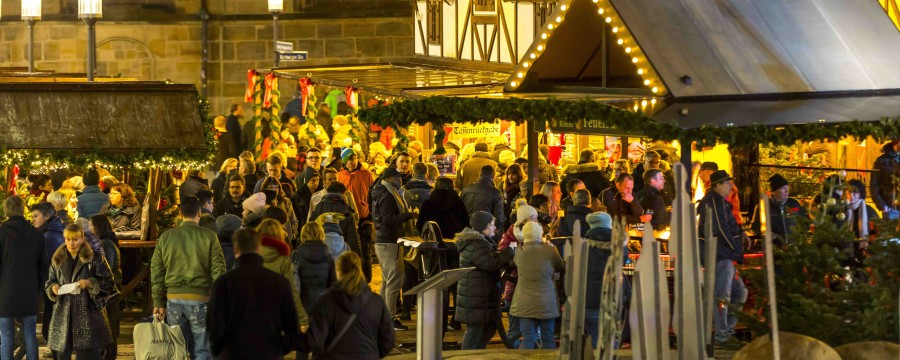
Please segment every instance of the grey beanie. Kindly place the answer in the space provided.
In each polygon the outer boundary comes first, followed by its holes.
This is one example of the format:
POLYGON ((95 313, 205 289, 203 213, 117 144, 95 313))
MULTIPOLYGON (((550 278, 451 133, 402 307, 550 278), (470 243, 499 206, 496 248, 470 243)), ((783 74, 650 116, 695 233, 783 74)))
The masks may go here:
POLYGON ((218 230, 217 234, 221 237, 231 238, 235 231, 241 228, 242 221, 240 217, 232 214, 226 214, 216 218, 216 226, 218 230))
POLYGON ((488 226, 488 225, 494 221, 493 215, 487 212, 483 211, 477 211, 471 215, 470 220, 470 224, 473 230, 480 232, 484 231, 488 226))

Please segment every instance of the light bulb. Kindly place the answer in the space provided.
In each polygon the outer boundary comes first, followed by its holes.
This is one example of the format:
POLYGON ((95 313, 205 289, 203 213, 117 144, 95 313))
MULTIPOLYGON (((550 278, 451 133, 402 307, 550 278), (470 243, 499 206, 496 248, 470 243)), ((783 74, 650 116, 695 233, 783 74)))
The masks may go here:
POLYGON ((605 11, 603 10, 605 9, 600 8, 599 10, 598 8, 598 13, 602 15, 605 11))
POLYGON ((624 42, 624 40, 622 39, 618 39, 617 42, 617 44, 622 45, 624 42))
POLYGON ((518 72, 517 75, 518 78, 522 78, 524 77, 524 73, 522 72, 518 72))
POLYGON ((613 33, 617 33, 619 30, 619 28, 617 27, 613 27, 612 30, 613 33))
POLYGON ((650 85, 651 81, 648 79, 647 79, 643 81, 644 85, 650 85))
POLYGON ((656 104, 657 102, 657 100, 655 99, 651 99, 651 104, 656 104))
POLYGON ((630 47, 626 47, 625 50, 626 53, 630 53, 632 50, 632 48, 630 47))
POLYGON ((541 35, 541 39, 547 39, 547 35, 546 33, 542 33, 541 35))
POLYGON ((633 63, 636 63, 640 60, 636 57, 633 57, 632 60, 633 63))
POLYGON ((529 67, 529 63, 528 62, 524 62, 523 65, 524 68, 528 68, 529 67))
POLYGON ((514 81, 512 81, 511 83, 510 81, 510 86, 513 87, 517 87, 518 83, 514 81))
POLYGON ((644 72, 644 70, 642 69, 638 69, 637 72, 637 74, 642 75, 644 72))
POLYGON ((562 5, 560 8, 562 12, 563 11, 567 10, 567 6, 566 5, 562 5))
POLYGON ((606 17, 605 20, 607 23, 611 23, 612 19, 611 17, 606 17))
POLYGON ((641 105, 642 107, 646 107, 648 102, 646 101, 648 100, 642 100, 641 105))
POLYGON ((548 24, 548 29, 552 30, 554 27, 555 26, 551 23, 552 24, 548 24))
POLYGON ((558 23, 562 21, 562 17, 558 16, 556 19, 557 24, 558 23))
POLYGON ((528 56, 532 59, 535 59, 536 58, 536 54, 534 53, 532 53, 528 56))
POLYGON ((654 87, 650 90, 654 93, 657 93, 659 91, 658 87, 654 87))
MULTIPOLYGON (((593 0, 594 3, 598 3, 600 1, 598 0, 593 0)), ((602 9, 600 9, 600 10, 602 14, 602 9)))
POLYGON ((542 51, 544 49, 543 45, 539 45, 537 48, 538 51, 542 51))

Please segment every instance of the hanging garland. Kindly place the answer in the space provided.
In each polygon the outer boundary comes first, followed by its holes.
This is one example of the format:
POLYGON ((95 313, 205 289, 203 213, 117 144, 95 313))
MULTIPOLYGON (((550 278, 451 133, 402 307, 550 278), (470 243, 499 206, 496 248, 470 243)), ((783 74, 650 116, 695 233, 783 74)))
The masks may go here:
POLYGON ((498 118, 519 124, 529 121, 544 122, 552 120, 579 121, 585 119, 596 119, 606 127, 642 134, 650 139, 663 141, 688 140, 697 142, 697 146, 710 146, 720 143, 736 146, 746 146, 762 144, 790 145, 800 141, 835 140, 850 136, 860 139, 870 136, 879 141, 900 136, 900 119, 885 119, 875 122, 808 123, 779 126, 768 126, 757 124, 741 127, 718 127, 709 125, 692 129, 683 129, 653 120, 640 113, 619 109, 600 102, 590 100, 566 101, 550 98, 544 100, 461 98, 434 96, 421 99, 409 99, 389 105, 360 111, 360 120, 382 126, 408 126, 413 123, 421 125, 428 123, 438 126, 458 122, 480 123, 493 122, 498 118))
POLYGON ((98 165, 106 169, 134 168, 138 169, 155 168, 199 169, 208 167, 215 153, 217 142, 213 119, 210 115, 210 107, 209 102, 198 94, 198 110, 202 128, 204 132, 205 151, 199 151, 183 148, 164 151, 154 151, 147 149, 124 153, 112 153, 106 150, 99 148, 84 152, 75 152, 65 149, 46 150, 18 149, 10 149, 0 148, 0 165, 7 166, 19 165, 41 172, 48 172, 52 170, 70 168, 84 168, 91 165, 98 165))

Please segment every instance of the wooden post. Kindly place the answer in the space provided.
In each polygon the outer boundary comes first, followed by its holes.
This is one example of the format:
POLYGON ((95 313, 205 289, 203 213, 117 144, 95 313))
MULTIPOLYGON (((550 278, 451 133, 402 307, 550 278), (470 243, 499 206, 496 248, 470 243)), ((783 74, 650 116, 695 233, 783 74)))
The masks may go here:
POLYGON ((528 155, 528 180, 531 184, 531 192, 528 196, 539 193, 540 189, 539 169, 538 134, 535 128, 534 120, 530 120, 526 124, 528 155))

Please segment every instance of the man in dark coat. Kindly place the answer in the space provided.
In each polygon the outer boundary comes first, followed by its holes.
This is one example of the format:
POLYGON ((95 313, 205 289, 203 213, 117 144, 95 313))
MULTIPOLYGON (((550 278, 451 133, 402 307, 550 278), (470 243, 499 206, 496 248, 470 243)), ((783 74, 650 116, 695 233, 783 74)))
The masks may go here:
POLYGON ((872 198, 877 208, 885 213, 885 218, 893 220, 898 218, 900 214, 897 210, 896 204, 898 183, 894 179, 900 175, 900 140, 896 139, 885 144, 882 148, 882 153, 876 160, 872 169, 878 171, 871 175, 870 184, 870 189, 872 194, 872 198))
POLYGON ((409 206, 415 209, 420 209, 422 205, 428 198, 432 191, 432 187, 425 178, 427 171, 427 166, 423 163, 416 163, 413 167, 413 174, 412 178, 404 187, 403 195, 409 206))
POLYGON ((478 181, 464 188, 461 192, 460 197, 466 207, 468 216, 472 216, 475 212, 480 211, 488 212, 494 216, 497 228, 502 228, 505 222, 505 214, 502 194, 494 185, 495 168, 491 165, 484 165, 481 169, 481 175, 478 181))
MULTIPOLYGON (((564 176, 561 184, 568 187, 569 181, 576 179, 581 180, 584 184, 585 188, 590 192, 591 196, 599 196, 600 192, 612 185, 606 174, 602 171, 600 167, 594 160, 594 152, 589 149, 585 149, 580 154, 580 160, 578 164, 566 166, 563 170, 564 176)), ((572 194, 566 194, 568 197, 572 194)))
POLYGON ((311 167, 307 167, 299 177, 301 185, 297 190, 291 200, 294 207, 294 211, 300 223, 298 228, 301 228, 307 222, 313 194, 319 183, 321 178, 319 173, 311 167))
POLYGON ((428 199, 422 205, 419 217, 417 221, 416 226, 420 233, 423 229, 424 225, 429 221, 433 221, 438 224, 443 238, 452 238, 464 229, 469 226, 469 218, 464 204, 457 193, 454 189, 452 180, 446 177, 439 177, 435 183, 435 188, 428 199))
POLYGON ((245 190, 246 186, 244 178, 239 175, 233 175, 229 178, 228 185, 228 196, 225 196, 216 203, 213 210, 213 216, 218 217, 227 214, 235 215, 240 217, 243 216, 243 202, 247 197, 245 190))
POLYGON ((566 208, 564 217, 561 221, 558 230, 558 236, 574 236, 574 225, 577 220, 580 224, 580 235, 583 237, 589 228, 585 220, 586 216, 592 212, 590 207, 591 201, 590 193, 585 189, 579 189, 574 192, 573 199, 573 205, 566 208))
MULTIPOLYGON (((38 298, 47 298, 41 294, 48 276, 49 262, 44 238, 40 231, 30 224, 24 217, 24 201, 16 196, 10 196, 3 203, 3 209, 8 219, 0 225, 0 332, 3 344, 9 346, 10 351, 0 353, 0 358, 12 359, 12 345, 14 341, 14 319, 21 317, 27 358, 37 360, 38 346, 36 334, 36 316, 38 312, 38 298)), ((52 306, 45 308, 45 314, 52 312, 52 306)))
POLYGON ((280 359, 295 349, 299 336, 298 316, 289 282, 281 275, 264 267, 262 258, 259 254, 262 239, 254 229, 240 229, 235 233, 233 238, 236 260, 235 269, 227 272, 216 280, 213 284, 208 304, 206 328, 209 335, 212 354, 218 359, 280 359))
POLYGON ((717 240, 716 267, 714 290, 714 297, 720 302, 728 306, 717 306, 714 312, 715 342, 717 347, 725 349, 736 349, 743 345, 739 340, 734 337, 734 331, 737 320, 734 316, 729 314, 729 308, 740 308, 746 300, 747 292, 742 280, 735 270, 735 262, 744 263, 744 244, 749 242, 733 215, 731 205, 727 200, 731 193, 733 185, 732 178, 723 169, 710 174, 711 189, 700 202, 697 210, 700 215, 698 226, 698 232, 701 242, 701 263, 706 261, 704 231, 706 224, 711 223, 713 235, 717 240))
POLYGON ((512 248, 507 248, 499 253, 495 251, 495 245, 490 239, 495 236, 496 226, 492 214, 482 211, 477 211, 470 218, 471 227, 465 229, 456 236, 456 245, 460 255, 460 267, 476 267, 464 276, 457 285, 457 299, 454 319, 467 325, 462 344, 462 350, 484 349, 496 330, 496 320, 499 314, 500 294, 498 284, 501 270, 509 264, 514 254, 512 248))
POLYGON ((362 251, 356 224, 356 222, 353 217, 353 212, 346 200, 345 194, 346 188, 341 182, 335 181, 326 189, 327 193, 310 213, 310 221, 316 221, 320 215, 331 212, 344 215, 344 219, 339 222, 344 239, 352 251, 356 252, 358 255, 362 256, 362 251))
POLYGON ((187 178, 184 180, 179 189, 179 197, 182 198, 189 196, 196 196, 197 192, 201 190, 209 190, 208 183, 206 179, 202 178, 202 174, 197 170, 190 170, 188 173, 187 178))
POLYGON ((638 201, 633 194, 633 180, 632 176, 626 173, 622 173, 617 178, 615 182, 615 186, 608 189, 603 192, 601 197, 604 205, 611 216, 615 217, 619 216, 624 218, 628 224, 635 224, 650 221, 652 216, 648 214, 643 214, 643 209, 638 201))
MULTIPOLYGON (((376 231, 375 236, 375 245, 376 255, 382 268, 384 282, 381 288, 381 295, 385 300, 392 318, 397 316, 397 302, 404 279, 404 269, 397 266, 399 259, 403 258, 403 249, 397 242, 398 238, 409 235, 413 228, 409 222, 417 218, 418 213, 411 212, 399 192, 402 185, 402 175, 396 168, 388 167, 382 175, 382 180, 375 184, 371 193, 372 203, 371 207, 376 231)), ((394 319, 394 330, 407 330, 408 328, 397 319, 394 319)))
POLYGON ((77 196, 78 203, 77 207, 77 211, 80 217, 89 218, 94 215, 98 214, 103 207, 109 204, 109 195, 103 193, 99 187, 100 177, 96 169, 91 169, 84 175, 83 180, 85 187, 81 194, 77 196))
MULTIPOLYGON (((49 260, 57 249, 64 244, 65 241, 63 233, 65 226, 60 218, 55 215, 55 211, 53 205, 48 202, 41 202, 32 207, 32 220, 36 228, 42 232, 45 240, 45 257, 49 260)), ((46 340, 49 334, 53 303, 47 296, 43 297, 45 310, 42 322, 42 334, 46 340)))
POLYGON ((242 130, 239 120, 243 115, 243 109, 241 104, 232 104, 230 108, 230 114, 226 118, 226 128, 227 132, 219 140, 228 143, 229 155, 230 158, 238 158, 240 154, 244 149, 241 143, 242 139, 242 130))
POLYGON ((652 211, 652 218, 650 221, 654 230, 662 230, 666 228, 670 225, 671 213, 667 211, 666 202, 660 194, 660 191, 664 188, 666 179, 661 171, 657 169, 650 169, 643 173, 644 178, 645 188, 639 196, 642 208, 648 211, 652 211))
POLYGON ((498 165, 487 152, 488 149, 487 144, 481 143, 475 144, 475 152, 472 157, 462 163, 456 178, 456 182, 457 188, 462 189, 479 181, 482 168, 489 165, 496 169, 498 165))
MULTIPOLYGON (((787 180, 779 174, 775 174, 768 179, 771 193, 768 205, 769 217, 767 223, 772 232, 773 239, 777 244, 786 245, 791 243, 791 232, 793 228, 797 223, 797 219, 801 217, 809 218, 809 216, 805 208, 796 199, 789 197, 789 185, 787 180)), ((763 236, 761 225, 761 217, 759 205, 757 205, 754 210, 751 222, 751 228, 755 234, 763 236)))

